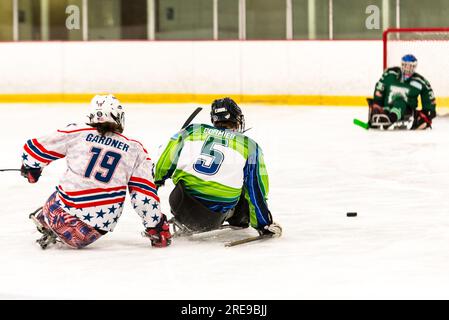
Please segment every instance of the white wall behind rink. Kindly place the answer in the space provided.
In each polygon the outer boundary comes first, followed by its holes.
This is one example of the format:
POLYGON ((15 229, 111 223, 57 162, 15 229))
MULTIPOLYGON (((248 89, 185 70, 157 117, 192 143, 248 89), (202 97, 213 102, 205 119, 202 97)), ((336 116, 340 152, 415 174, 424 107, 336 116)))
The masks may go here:
POLYGON ((44 42, 0 43, 0 94, 65 93, 91 93, 102 92, 125 93, 228 94, 283 95, 321 95, 362 96, 371 95, 376 82, 382 74, 382 41, 376 41, 165 41, 124 41, 120 42, 44 42))

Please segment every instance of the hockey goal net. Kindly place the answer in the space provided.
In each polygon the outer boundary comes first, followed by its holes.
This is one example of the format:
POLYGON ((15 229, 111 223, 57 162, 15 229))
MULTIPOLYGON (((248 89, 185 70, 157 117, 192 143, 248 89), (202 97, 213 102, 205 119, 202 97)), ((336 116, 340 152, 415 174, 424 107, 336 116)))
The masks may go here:
POLYGON ((446 92, 449 90, 449 28, 411 28, 407 29, 389 29, 384 32, 383 37, 384 54, 383 61, 383 65, 384 69, 394 66, 400 66, 401 57, 409 53, 415 55, 418 60, 417 72, 426 78, 432 86, 437 96, 449 96, 446 92))

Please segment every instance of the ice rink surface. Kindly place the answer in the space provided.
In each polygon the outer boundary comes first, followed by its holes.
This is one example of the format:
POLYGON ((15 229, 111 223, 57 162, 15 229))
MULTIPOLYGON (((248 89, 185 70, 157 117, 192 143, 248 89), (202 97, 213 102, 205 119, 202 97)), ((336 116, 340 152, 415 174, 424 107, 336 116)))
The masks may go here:
MULTIPOLYGON (((247 133, 263 147, 270 180, 269 205, 275 220, 283 226, 284 234, 281 238, 229 248, 224 247, 225 242, 256 234, 255 230, 225 231, 175 240, 168 249, 151 248, 149 241, 141 236, 142 224, 127 199, 124 212, 115 230, 86 249, 78 250, 54 247, 44 251, 34 242, 39 236, 27 214, 43 204, 56 185, 59 175, 65 170, 65 160, 60 160, 48 166, 38 184, 30 185, 15 172, 1 172, 0 275, 0 298, 118 299, 449 299, 449 118, 435 119, 433 130, 422 132, 380 132, 366 131, 352 124, 353 117, 366 120, 367 108, 295 107, 242 105, 248 127, 253 128, 247 133), (346 217, 347 211, 357 211, 358 217, 346 217)), ((81 105, 15 105, 0 105, 2 124, 0 168, 20 168, 21 146, 27 139, 49 133, 72 122, 82 121, 86 107, 81 105)), ((165 142, 179 128, 196 105, 128 105, 125 135, 141 141, 153 157, 159 145, 165 142)), ((168 213, 168 196, 173 185, 168 183, 160 192, 163 212, 168 213)), ((194 122, 209 122, 209 111, 206 105, 194 122)))

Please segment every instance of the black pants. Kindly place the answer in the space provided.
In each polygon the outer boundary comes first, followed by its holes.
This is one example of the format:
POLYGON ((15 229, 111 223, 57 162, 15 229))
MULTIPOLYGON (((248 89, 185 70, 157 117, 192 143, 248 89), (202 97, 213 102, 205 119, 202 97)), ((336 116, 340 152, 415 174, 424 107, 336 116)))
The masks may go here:
POLYGON ((236 206, 227 213, 220 213, 211 211, 200 202, 187 193, 182 182, 179 182, 169 196, 169 202, 172 213, 177 220, 188 228, 194 231, 207 231, 219 228, 226 220, 231 225, 245 228, 249 226, 249 205, 242 192, 240 199, 236 206))

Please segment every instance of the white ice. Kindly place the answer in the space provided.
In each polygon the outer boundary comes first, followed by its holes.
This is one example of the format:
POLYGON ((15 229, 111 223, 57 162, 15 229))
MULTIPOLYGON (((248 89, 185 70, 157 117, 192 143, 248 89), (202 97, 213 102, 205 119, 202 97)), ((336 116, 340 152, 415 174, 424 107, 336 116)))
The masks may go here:
MULTIPOLYGON (((118 299, 449 299, 449 119, 441 118, 434 121, 434 129, 424 132, 378 132, 366 131, 352 124, 353 117, 366 119, 366 108, 332 107, 292 107, 243 105, 248 127, 253 127, 248 132, 263 148, 270 178, 269 206, 275 220, 283 226, 285 232, 281 238, 229 248, 224 247, 224 242, 256 234, 255 230, 222 232, 185 239, 175 239, 171 247, 164 249, 151 248, 148 240, 139 236, 143 226, 127 200, 126 208, 115 231, 85 249, 79 250, 55 247, 42 251, 35 242, 39 235, 27 215, 42 204, 53 190, 65 166, 64 160, 50 164, 37 185, 30 185, 16 172, 1 172, 0 193, 0 298, 118 299), (347 211, 357 211, 358 217, 346 217, 347 211)), ((19 168, 21 147, 28 138, 42 135, 81 119, 86 107, 81 105, 43 105, 1 104, 1 168, 19 168)), ((128 105, 125 134, 143 142, 151 154, 177 130, 196 105, 128 105)), ((172 183, 160 190, 163 211, 169 213, 167 202, 172 183)), ((197 117, 195 122, 210 122, 207 107, 197 117)))

